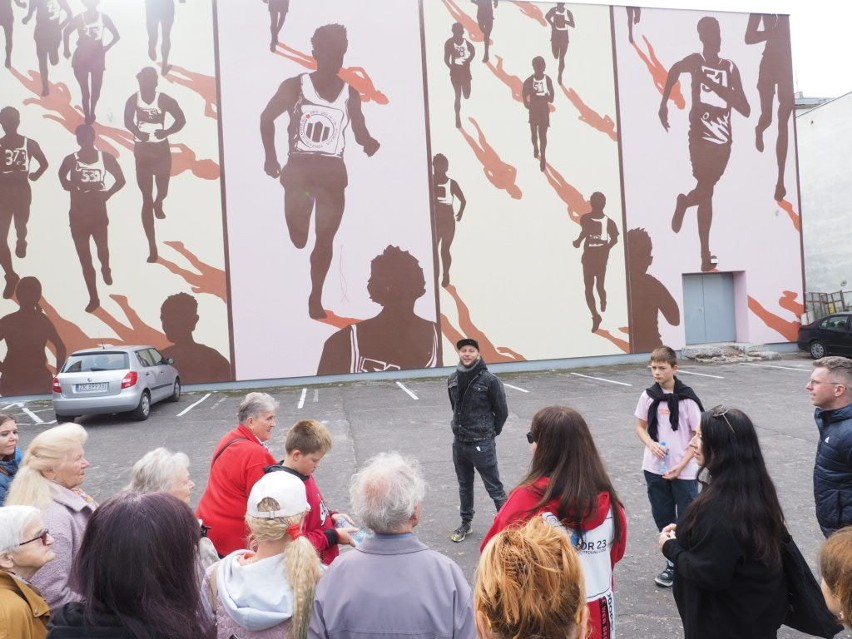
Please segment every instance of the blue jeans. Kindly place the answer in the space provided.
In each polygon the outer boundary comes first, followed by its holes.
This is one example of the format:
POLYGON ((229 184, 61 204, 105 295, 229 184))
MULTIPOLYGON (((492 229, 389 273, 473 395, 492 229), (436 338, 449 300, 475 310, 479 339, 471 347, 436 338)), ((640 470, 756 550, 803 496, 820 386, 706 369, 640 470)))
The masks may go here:
POLYGON ((648 497, 651 505, 652 515, 659 531, 667 525, 678 522, 682 517, 688 506, 698 495, 698 480, 683 480, 679 479, 667 480, 662 476, 648 471, 644 471, 648 497))
POLYGON ((453 460, 459 485, 460 509, 461 516, 463 523, 472 521, 474 514, 474 469, 479 473, 487 491, 498 511, 508 499, 499 476, 496 451, 496 441, 492 439, 469 443, 453 440, 453 460))

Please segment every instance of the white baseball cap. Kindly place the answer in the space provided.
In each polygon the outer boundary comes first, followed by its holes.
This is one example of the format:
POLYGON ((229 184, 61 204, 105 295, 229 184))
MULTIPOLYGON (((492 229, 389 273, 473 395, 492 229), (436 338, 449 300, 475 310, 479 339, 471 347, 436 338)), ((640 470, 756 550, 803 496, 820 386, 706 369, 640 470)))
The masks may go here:
POLYGON ((305 485, 301 479, 286 471, 274 471, 266 474, 254 484, 251 490, 247 506, 247 514, 253 517, 266 519, 295 516, 311 509, 307 501, 305 485), (278 510, 272 511, 262 511, 258 509, 259 503, 266 498, 272 498, 279 504, 278 510))

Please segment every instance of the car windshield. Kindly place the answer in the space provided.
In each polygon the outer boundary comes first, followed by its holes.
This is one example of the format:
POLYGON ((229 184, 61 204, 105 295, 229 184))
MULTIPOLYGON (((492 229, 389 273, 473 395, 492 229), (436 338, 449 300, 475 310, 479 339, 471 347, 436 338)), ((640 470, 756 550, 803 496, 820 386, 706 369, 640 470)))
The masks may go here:
POLYGON ((95 372, 100 371, 129 369, 127 354, 122 352, 98 352, 96 353, 85 353, 72 355, 68 360, 62 370, 63 373, 95 372))

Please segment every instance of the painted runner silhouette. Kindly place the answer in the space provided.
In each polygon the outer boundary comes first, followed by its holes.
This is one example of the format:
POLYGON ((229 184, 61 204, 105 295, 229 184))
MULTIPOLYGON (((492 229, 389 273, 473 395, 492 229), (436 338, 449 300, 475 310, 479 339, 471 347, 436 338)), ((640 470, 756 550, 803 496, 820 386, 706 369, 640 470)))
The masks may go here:
POLYGON ((634 42, 634 26, 640 22, 641 18, 641 7, 625 7, 626 11, 628 28, 628 40, 632 45, 634 42))
POLYGON ((188 250, 181 241, 164 241, 165 245, 173 249, 187 260, 196 272, 193 272, 179 266, 175 263, 164 258, 160 255, 157 263, 163 266, 173 273, 184 279, 186 283, 190 285, 192 292, 198 294, 209 294, 219 298, 227 304, 228 300, 227 293, 227 283, 225 271, 204 262, 192 252, 188 250))
POLYGON ((436 237, 436 244, 439 249, 443 271, 441 286, 446 287, 450 284, 449 272, 452 260, 451 248, 455 232, 456 222, 461 220, 467 204, 466 199, 462 190, 456 181, 448 176, 449 163, 445 155, 439 153, 433 157, 433 194, 435 215, 436 237), (458 202, 458 209, 456 212, 456 202, 458 202))
POLYGON ((137 75, 140 90, 129 97, 125 104, 124 123, 135 139, 134 152, 137 183, 142 194, 141 218, 149 249, 148 263, 157 262, 158 252, 155 235, 154 218, 161 219, 167 217, 162 206, 168 192, 172 163, 169 136, 180 131, 186 123, 183 111, 173 98, 157 90, 158 74, 154 67, 145 67, 137 75), (171 119, 170 126, 166 127, 166 115, 171 119), (156 198, 153 192, 156 184, 156 198))
POLYGON ((438 325, 415 314, 414 307, 417 300, 425 294, 425 280, 422 268, 415 257, 395 246, 388 246, 383 253, 372 260, 370 277, 367 284, 367 290, 371 300, 383 308, 376 316, 351 325, 333 334, 325 343, 318 368, 317 375, 431 368, 441 365, 438 338, 440 331, 438 325))
POLYGON ((764 152, 764 133, 772 122, 772 108, 775 96, 778 96, 778 130, 776 143, 777 179, 774 191, 774 199, 779 202, 786 196, 785 172, 788 149, 789 123, 794 107, 794 92, 792 68, 789 16, 774 14, 751 14, 746 28, 745 39, 746 44, 765 43, 759 69, 757 86, 760 102, 760 116, 755 129, 755 145, 758 151, 764 152))
POLYGON ((278 42, 278 38, 286 17, 289 7, 289 0, 263 0, 264 3, 268 5, 270 24, 270 51, 275 52, 278 42))
POLYGON ((659 120, 668 132, 668 98, 671 90, 681 74, 688 73, 692 79, 692 102, 689 115, 689 154, 696 185, 689 193, 677 195, 671 229, 676 233, 680 231, 687 208, 697 207, 698 230, 702 272, 715 269, 716 257, 710 252, 709 239, 713 213, 713 192, 716 185, 726 169, 732 146, 732 108, 748 118, 751 110, 743 89, 739 70, 733 62, 720 57, 721 39, 719 23, 715 18, 707 16, 699 19, 697 29, 704 51, 691 54, 674 64, 669 72, 659 109, 659 120))
POLYGON ((466 336, 475 339, 479 344, 480 355, 490 363, 520 361, 525 361, 525 357, 512 349, 504 346, 495 346, 485 333, 473 323, 468 305, 462 299, 454 285, 450 284, 445 289, 453 299, 456 305, 459 324, 459 328, 454 327, 446 315, 441 314, 441 324, 445 337, 454 344, 466 336))
POLYGON ((532 59, 534 73, 524 81, 522 93, 524 104, 529 113, 528 118, 533 149, 533 157, 539 159, 540 169, 543 173, 546 165, 547 131, 550 124, 550 114, 549 107, 554 99, 554 90, 551 78, 544 73, 546 65, 544 57, 538 56, 532 59))
POLYGON ((490 36, 493 28, 494 18, 494 10, 497 8, 498 0, 471 0, 477 7, 477 23, 483 35, 484 51, 483 62, 487 63, 489 59, 490 36))
MULTIPOLYGON (((801 322, 797 320, 788 320, 783 318, 777 314, 770 311, 765 307, 753 296, 748 296, 748 308, 763 321, 765 325, 774 330, 784 337, 787 341, 794 342, 797 340, 801 322)), ((779 301, 779 306, 794 313, 795 317, 800 317, 804 311, 804 307, 795 301, 796 294, 791 291, 785 291, 779 301)))
MULTIPOLYGON (((161 64, 162 74, 165 75, 170 71, 169 58, 171 47, 171 35, 175 14, 175 7, 174 0, 145 0, 146 18, 146 26, 148 38, 148 56, 151 61, 156 61, 156 49, 160 31, 162 35, 161 48, 161 64)), ((182 4, 186 0, 179 0, 182 4)))
POLYGON ((334 239, 341 222, 345 206, 345 189, 348 184, 348 175, 344 161, 345 131, 350 124, 356 141, 368 157, 374 155, 381 144, 369 135, 361 108, 360 97, 355 89, 338 77, 348 45, 345 26, 332 24, 318 28, 312 38, 313 54, 318 70, 285 80, 261 114, 261 135, 265 154, 264 171, 271 177, 279 178, 285 192, 285 217, 291 241, 298 249, 306 246, 312 216, 315 212, 315 245, 311 254, 311 291, 308 302, 309 316, 315 319, 325 317, 322 301, 323 286, 332 259, 334 239), (275 119, 286 112, 289 116, 288 133, 289 146, 287 163, 281 168, 275 147, 275 119))
POLYGON ((651 352, 655 348, 663 344, 659 330, 659 314, 671 325, 677 327, 680 323, 680 311, 676 301, 666 287, 654 276, 647 272, 653 261, 653 246, 650 236, 644 228, 629 229, 626 235, 627 262, 628 268, 628 283, 630 298, 630 333, 633 353, 651 352))
MULTIPOLYGON (((0 0, 0 26, 3 30, 5 39, 5 68, 11 68, 11 57, 13 46, 14 13, 12 5, 12 0, 0 0)), ((15 0, 15 4, 20 7, 26 7, 26 3, 21 0, 15 0)))
POLYGON ((6 342, 6 354, 0 366, 0 395, 5 397, 17 395, 50 393, 52 384, 52 373, 48 366, 45 351, 47 344, 51 344, 56 355, 56 367, 61 366, 66 357, 66 348, 56 329, 51 321, 43 311, 39 303, 42 295, 42 287, 40 281, 34 277, 27 276, 20 279, 15 292, 16 299, 20 307, 19 310, 0 318, 0 341, 6 342))
POLYGON ((450 14, 453 20, 462 24, 473 42, 483 42, 484 38, 481 29, 475 20, 469 16, 466 12, 462 10, 454 0, 442 0, 443 4, 450 14))
POLYGON ((469 99, 471 94, 471 84, 472 80, 471 69, 471 62, 475 54, 475 50, 471 42, 464 37, 464 27, 457 22, 452 25, 452 37, 445 42, 444 49, 444 61, 450 72, 450 78, 454 93, 454 102, 455 124, 457 128, 461 128, 460 110, 461 98, 469 99))
POLYGON ((226 382, 232 379, 230 362, 215 349, 195 341, 193 333, 199 321, 198 304, 194 297, 185 293, 177 293, 166 298, 161 307, 161 319, 163 332, 172 345, 160 350, 164 357, 173 359, 180 372, 183 384, 226 382))
POLYGON ((575 24, 572 12, 566 7, 564 2, 557 2, 555 6, 549 9, 545 17, 546 21, 551 25, 551 47, 553 56, 558 62, 558 83, 562 85, 565 63, 565 56, 567 52, 569 43, 569 33, 568 29, 575 27, 575 24))
POLYGON ((86 10, 72 18, 65 28, 63 36, 65 58, 71 58, 70 37, 72 33, 77 32, 76 48, 72 60, 72 67, 81 91, 81 103, 86 124, 92 124, 96 118, 95 112, 102 88, 106 52, 116 44, 120 37, 110 17, 98 11, 99 0, 81 0, 86 10), (112 37, 108 44, 104 43, 104 30, 110 32, 112 37))
POLYGON ((125 185, 125 178, 116 158, 110 154, 98 151, 95 147, 96 134, 92 126, 83 124, 77 128, 76 135, 79 151, 65 157, 59 169, 59 178, 63 188, 70 192, 70 202, 69 217, 72 237, 81 266, 89 298, 85 311, 92 312, 100 306, 96 282, 96 276, 91 253, 90 241, 94 240, 104 282, 108 285, 113 284, 109 260, 107 200, 125 185), (107 176, 111 176, 112 184, 108 186, 107 176))
MULTIPOLYGON (((658 91, 662 94, 668 77, 668 72, 665 66, 657 57, 653 46, 644 35, 643 40, 648 50, 648 55, 634 42, 633 46, 635 50, 651 75, 654 84, 658 91)), ((679 82, 676 82, 671 89, 669 98, 675 105, 679 109, 683 110, 686 105, 679 82)))
POLYGON ((560 198, 566 205, 569 218, 580 224, 582 216, 586 215, 591 209, 591 204, 576 187, 571 184, 563 177, 561 173, 548 163, 546 166, 545 174, 551 187, 560 198))
POLYGON ((145 344, 153 346, 162 352, 170 343, 165 334, 157 330, 143 321, 125 295, 111 294, 110 298, 119 306, 130 325, 122 323, 113 315, 101 307, 95 310, 93 314, 113 331, 124 344, 145 344))
POLYGON ((524 15, 536 21, 542 26, 549 26, 542 11, 537 5, 527 1, 512 0, 512 2, 522 13, 524 15))
POLYGON ((167 78, 170 82, 183 86, 193 91, 203 99, 205 104, 204 111, 204 116, 214 119, 218 119, 218 102, 216 84, 216 78, 212 76, 193 71, 177 65, 170 65, 170 69, 167 78))
POLYGON ((29 182, 38 180, 47 169, 48 162, 37 142, 20 134, 18 130, 20 123, 20 112, 13 107, 4 107, 0 112, 0 126, 5 134, 0 139, 0 265, 3 269, 6 281, 3 297, 7 299, 13 295, 18 278, 14 271, 8 241, 9 231, 13 220, 17 237, 15 253, 18 258, 25 258, 27 249, 27 229, 32 199, 32 190, 29 182), (38 166, 36 170, 31 172, 31 163, 34 160, 38 166))
POLYGON ((62 39, 62 30, 73 15, 66 0, 30 0, 27 14, 23 19, 23 23, 27 24, 35 12, 36 20, 34 31, 34 38, 36 45, 36 51, 42 83, 42 96, 48 95, 50 86, 48 60, 53 67, 59 63, 59 49, 62 39), (62 19, 62 12, 66 14, 62 19))
MULTIPOLYGON (((502 57, 496 54, 492 56, 497 62, 496 66, 492 61, 488 61, 487 66, 498 79, 509 88, 512 93, 512 98, 523 105, 523 80, 519 77, 508 72, 504 67, 504 61, 502 57)), ((552 114, 556 109, 555 104, 551 103, 547 106, 552 114)))
POLYGON ((604 213, 606 198, 601 192, 594 192, 590 197, 591 210, 580 219, 581 230, 573 245, 577 249, 585 242, 581 259, 586 303, 592 317, 592 325, 591 332, 597 332, 603 317, 598 313, 594 293, 596 289, 600 303, 600 313, 605 312, 607 307, 607 296, 605 288, 605 278, 610 250, 617 243, 619 232, 615 222, 604 213))

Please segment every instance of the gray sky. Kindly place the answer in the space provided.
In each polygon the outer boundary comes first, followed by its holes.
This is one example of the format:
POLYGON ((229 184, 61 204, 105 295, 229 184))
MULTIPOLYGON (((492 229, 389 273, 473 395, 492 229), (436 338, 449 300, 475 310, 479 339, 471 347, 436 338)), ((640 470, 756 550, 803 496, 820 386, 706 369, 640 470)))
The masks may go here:
MULTIPOLYGON (((789 13, 791 17, 791 31, 795 86, 796 91, 800 91, 807 97, 836 97, 852 91, 852 73, 847 65, 852 58, 852 3, 847 0, 644 0, 636 2, 636 6, 720 11, 789 13)), ((611 2, 591 0, 572 0, 576 3, 591 4, 611 4, 611 2)))

